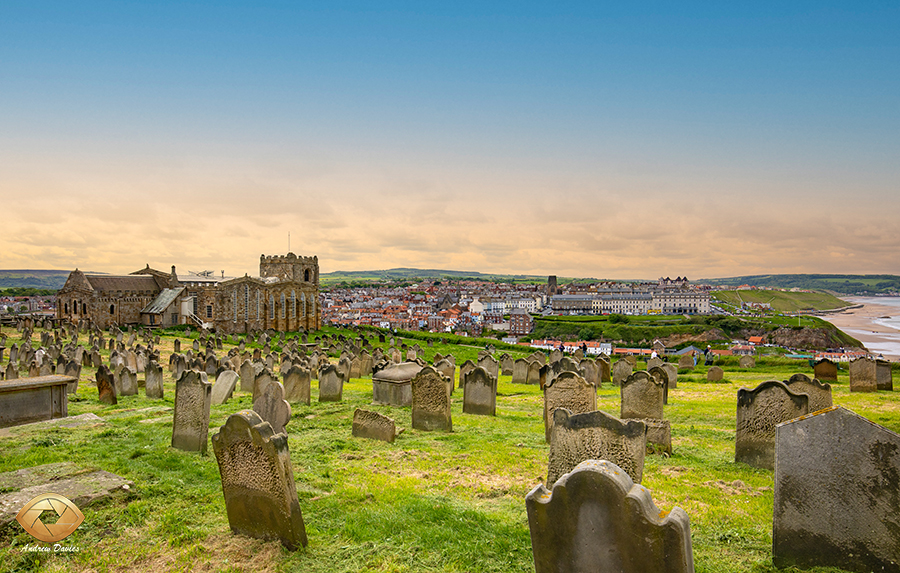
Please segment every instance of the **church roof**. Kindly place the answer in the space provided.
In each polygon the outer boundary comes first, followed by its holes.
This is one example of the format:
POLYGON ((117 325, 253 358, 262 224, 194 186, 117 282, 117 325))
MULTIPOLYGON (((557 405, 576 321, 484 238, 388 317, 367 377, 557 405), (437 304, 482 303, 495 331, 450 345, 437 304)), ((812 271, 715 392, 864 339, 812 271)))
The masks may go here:
POLYGON ((156 298, 151 303, 141 310, 141 314, 161 314, 171 305, 184 290, 182 286, 181 288, 172 289, 168 288, 162 290, 156 298))
POLYGON ((84 275, 86 279, 93 289, 99 291, 132 291, 130 292, 140 291, 154 293, 158 292, 160 288, 155 278, 150 275, 126 275, 122 276, 106 275, 84 275))

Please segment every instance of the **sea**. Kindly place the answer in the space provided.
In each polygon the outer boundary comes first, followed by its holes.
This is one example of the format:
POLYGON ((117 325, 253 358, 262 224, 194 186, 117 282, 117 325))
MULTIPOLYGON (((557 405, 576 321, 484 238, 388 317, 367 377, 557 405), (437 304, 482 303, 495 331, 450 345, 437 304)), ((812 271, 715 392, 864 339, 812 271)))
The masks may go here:
MULTIPOLYGON (((900 357, 900 297, 854 297, 844 299, 855 304, 868 304, 885 306, 891 309, 881 316, 872 318, 871 323, 887 328, 889 332, 874 334, 871 329, 865 329, 841 327, 844 332, 856 337, 860 336, 877 337, 878 340, 869 340, 864 343, 870 352, 877 354, 882 354, 886 357, 900 357)), ((828 319, 828 316, 822 318, 828 319)))

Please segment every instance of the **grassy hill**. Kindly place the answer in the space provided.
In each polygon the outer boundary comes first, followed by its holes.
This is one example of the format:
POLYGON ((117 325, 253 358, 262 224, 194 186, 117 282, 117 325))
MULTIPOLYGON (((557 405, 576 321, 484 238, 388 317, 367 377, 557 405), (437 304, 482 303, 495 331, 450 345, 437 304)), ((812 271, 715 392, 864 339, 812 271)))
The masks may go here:
POLYGON ((402 268, 362 271, 337 271, 320 274, 320 283, 327 286, 342 283, 392 281, 409 281, 414 282, 422 279, 449 280, 475 280, 498 281, 533 282, 546 282, 548 276, 526 275, 509 275, 484 273, 473 271, 463 271, 432 269, 402 268))
POLYGON ((831 274, 774 274, 772 275, 757 275, 712 279, 701 279, 702 283, 721 286, 738 286, 746 284, 752 286, 782 288, 796 288, 827 291, 840 295, 862 295, 900 293, 900 276, 894 275, 853 275, 831 274))
POLYGON ((71 271, 67 270, 0 270, 0 289, 9 288, 29 288, 58 290, 64 285, 71 271))
POLYGON ((753 303, 770 304, 774 311, 782 313, 794 313, 800 311, 817 311, 839 309, 851 304, 828 293, 820 292, 805 293, 801 292, 790 292, 770 290, 727 290, 713 292, 710 297, 715 301, 739 308, 742 303, 753 303))

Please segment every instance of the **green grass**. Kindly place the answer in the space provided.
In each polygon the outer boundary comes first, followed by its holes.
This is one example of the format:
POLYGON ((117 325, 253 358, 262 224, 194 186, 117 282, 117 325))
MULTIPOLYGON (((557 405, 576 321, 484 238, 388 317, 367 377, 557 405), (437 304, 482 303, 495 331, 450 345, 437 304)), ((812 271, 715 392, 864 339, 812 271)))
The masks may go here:
POLYGON ((712 292, 711 298, 716 301, 740 307, 741 303, 756 303, 769 304, 775 312, 783 313, 787 312, 791 313, 803 310, 831 310, 850 306, 850 304, 830 294, 821 292, 791 292, 772 290, 723 290, 712 292))
MULTIPOLYGON (((463 414, 461 390, 452 396, 453 433, 412 431, 409 409, 371 405, 371 380, 358 378, 345 385, 343 402, 292 406, 293 414, 287 429, 293 472, 310 542, 306 549, 290 553, 279 545, 230 534, 213 448, 207 456, 170 449, 174 382, 166 371, 164 400, 150 400, 142 395, 122 398, 117 406, 100 405, 93 382, 94 369, 84 368, 77 396, 69 404, 70 415, 92 412, 105 419, 101 424, 76 428, 22 429, 0 439, 0 472, 51 462, 68 461, 122 475, 136 484, 127 496, 83 509, 86 522, 64 542, 83 549, 71 555, 39 555, 21 552, 22 546, 35 543, 16 523, 0 532, 0 571, 150 571, 459 572, 525 572, 534 570, 524 500, 526 493, 546 475, 548 447, 543 438, 542 393, 534 386, 512 385, 508 376, 500 377, 496 418, 463 414), (352 438, 349 431, 355 407, 370 408, 393 417, 404 431, 393 444, 352 438)), ((736 389, 810 370, 806 362, 761 357, 755 370, 740 370, 734 360, 722 361, 726 379, 721 383, 705 383, 705 366, 679 376, 678 388, 671 391, 666 416, 672 423, 674 455, 647 457, 643 481, 661 510, 680 506, 690 515, 696 571, 714 573, 775 571, 771 564, 772 472, 733 463, 736 389)), ((900 400, 891 393, 850 394, 845 369, 834 386, 834 401, 894 431, 900 431, 900 400)), ((210 435, 214 434, 232 412, 252 406, 249 394, 238 391, 229 403, 211 408, 210 435)), ((474 346, 424 345, 427 360, 452 350, 459 363, 478 354, 474 346)), ((605 384, 598 394, 598 408, 618 416, 619 389, 605 384)), ((172 337, 163 337, 163 358, 172 351, 172 337)), ((834 573, 838 569, 820 568, 811 571, 834 573)))

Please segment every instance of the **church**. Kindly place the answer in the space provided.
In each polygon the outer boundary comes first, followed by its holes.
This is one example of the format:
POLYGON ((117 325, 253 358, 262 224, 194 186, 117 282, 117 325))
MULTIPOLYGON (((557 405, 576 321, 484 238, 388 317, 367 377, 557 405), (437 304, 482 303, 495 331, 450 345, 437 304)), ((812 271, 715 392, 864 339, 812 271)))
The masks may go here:
POLYGON ((318 330, 321 326, 319 302, 319 269, 317 256, 302 257, 289 253, 285 255, 260 256, 259 277, 246 276, 234 278, 216 277, 210 272, 179 275, 173 265, 169 274, 147 267, 127 275, 113 275, 85 273, 77 269, 70 274, 64 286, 57 294, 57 318, 75 323, 86 320, 104 330, 110 326, 143 325, 150 328, 186 324, 211 328, 222 334, 245 333, 270 329, 288 332, 318 330))

